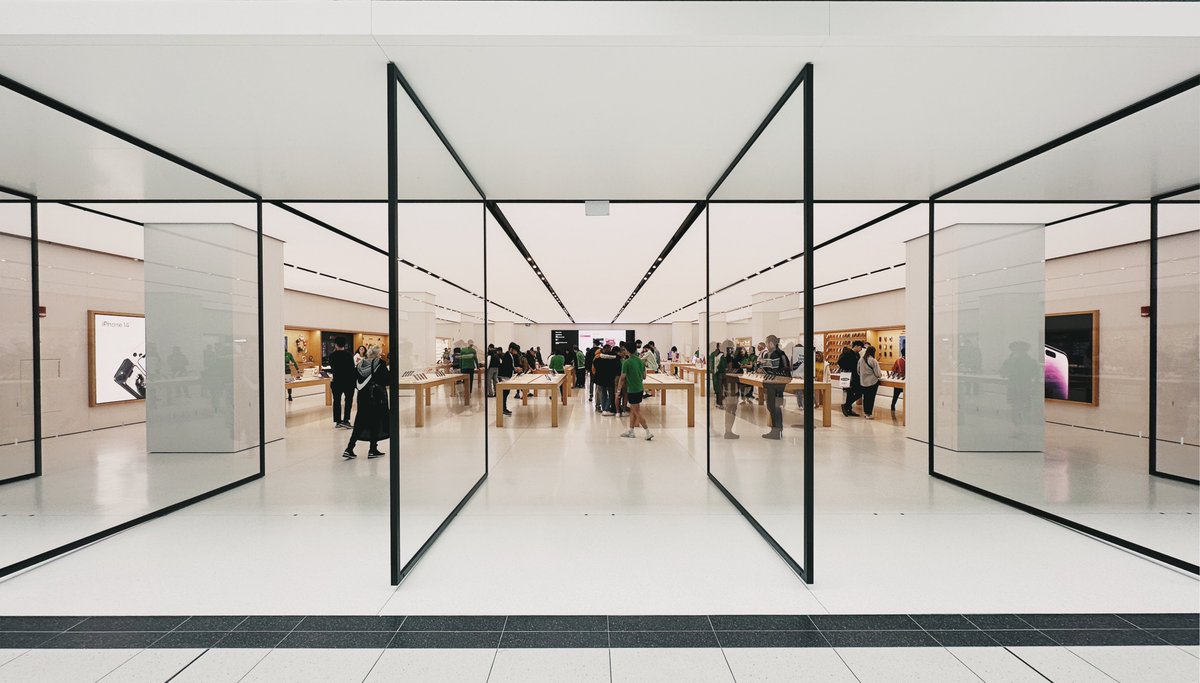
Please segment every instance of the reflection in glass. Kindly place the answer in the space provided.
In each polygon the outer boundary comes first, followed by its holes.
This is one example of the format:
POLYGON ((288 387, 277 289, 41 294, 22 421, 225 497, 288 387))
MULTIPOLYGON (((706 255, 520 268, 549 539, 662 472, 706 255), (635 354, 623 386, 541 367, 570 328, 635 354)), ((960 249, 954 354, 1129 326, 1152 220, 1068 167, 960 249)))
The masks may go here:
POLYGON ((33 393, 32 372, 33 368, 32 273, 29 233, 30 223, 30 204, 25 202, 0 203, 0 320, 4 321, 0 328, 0 411, 4 412, 0 425, 0 481, 33 474, 35 470, 33 393))

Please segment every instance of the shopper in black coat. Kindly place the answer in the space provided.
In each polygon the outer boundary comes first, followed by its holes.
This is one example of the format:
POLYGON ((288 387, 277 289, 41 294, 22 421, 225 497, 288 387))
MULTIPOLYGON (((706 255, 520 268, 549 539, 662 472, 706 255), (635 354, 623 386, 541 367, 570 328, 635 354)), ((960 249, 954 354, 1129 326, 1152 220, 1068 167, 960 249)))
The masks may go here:
POLYGON ((388 391, 390 384, 390 371, 386 363, 381 357, 381 347, 376 344, 368 348, 367 357, 361 361, 356 368, 356 387, 359 399, 359 405, 349 442, 343 454, 344 459, 355 459, 354 447, 359 439, 371 442, 367 458, 376 458, 385 455, 378 448, 378 442, 390 438, 390 413, 388 399, 388 391))
POLYGON ((332 375, 331 386, 333 419, 335 427, 349 429, 355 390, 355 363, 352 356, 347 349, 347 340, 343 337, 339 337, 334 340, 335 350, 329 357, 329 364, 332 375))
POLYGON ((849 374, 851 379, 850 386, 844 390, 845 398, 842 408, 843 414, 847 416, 858 416, 853 410, 853 405, 862 395, 862 389, 858 367, 861 349, 865 346, 861 340, 854 340, 849 348, 844 348, 838 360, 839 369, 842 374, 849 374))

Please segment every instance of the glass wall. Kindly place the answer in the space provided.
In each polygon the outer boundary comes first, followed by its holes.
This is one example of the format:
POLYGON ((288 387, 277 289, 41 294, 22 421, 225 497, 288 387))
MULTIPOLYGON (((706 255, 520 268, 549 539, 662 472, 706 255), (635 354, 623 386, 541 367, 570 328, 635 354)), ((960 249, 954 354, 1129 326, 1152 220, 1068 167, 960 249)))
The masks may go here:
MULTIPOLYGON (((484 204, 481 196, 409 96, 400 88, 395 88, 396 176, 395 273, 390 302, 398 321, 385 362, 390 376, 376 375, 380 382, 393 381, 398 389, 393 410, 398 433, 390 437, 391 452, 392 496, 398 513, 395 567, 407 569, 486 474, 488 403, 483 385, 488 335, 484 251, 484 204), (448 267, 436 271, 427 266, 432 262, 449 263, 448 267)), ((363 443, 358 458, 369 457, 371 444, 363 443)), ((386 440, 378 448, 389 448, 386 440)))
POLYGON ((709 474, 744 510, 792 567, 812 581, 811 566, 802 564, 811 559, 811 501, 805 491, 811 491, 812 454, 806 446, 806 431, 821 423, 821 412, 814 413, 814 425, 806 422, 804 408, 804 364, 813 342, 805 337, 803 317, 805 229, 805 95, 798 89, 773 112, 773 117, 710 197, 706 223, 708 284, 707 310, 701 322, 710 391, 707 399, 709 474))
POLYGON ((1192 89, 943 196, 936 202, 933 271, 935 472, 1051 514, 1069 524, 1187 570, 1200 561, 1200 491, 1184 472, 1194 471, 1196 406, 1195 218, 1180 207, 1170 236, 1158 232, 1158 278, 1152 278, 1151 198, 1200 179, 1200 93, 1192 89), (1158 439, 1152 444, 1184 481, 1151 474, 1151 387, 1157 388, 1158 439), (1095 161, 1106 157, 1125 160, 1119 169, 1095 161), (1158 319, 1157 351, 1152 347, 1152 315, 1158 319), (1158 311, 1152 311, 1152 285, 1158 287, 1158 311))
POLYGON ((46 104, 0 89, 0 185, 37 193, 37 269, 29 273, 30 225, 1 203, 4 290, 5 360, 0 365, 5 405, 3 450, 32 449, 32 307, 30 283, 37 278, 40 312, 41 475, 0 487, 0 537, 13 540, 0 547, 0 572, 10 573, 111 533, 113 528, 261 475, 261 329, 258 230, 254 200, 247 193, 96 129, 46 104), (238 223, 223 217, 197 220, 186 201, 205 199, 242 200, 249 209, 238 223), (158 207, 153 220, 137 216, 139 207, 158 207))
POLYGON ((30 232, 32 203, 0 192, 0 317, 4 322, 0 334, 0 406, 5 418, 0 424, 0 482, 34 475, 36 469, 33 388, 33 352, 34 334, 32 312, 33 299, 30 232))
POLYGON ((1157 204, 1159 237, 1157 249, 1158 269, 1157 273, 1159 370, 1157 398, 1157 439, 1156 468, 1159 473, 1195 481, 1200 479, 1200 304, 1200 217, 1199 192, 1173 198, 1176 203, 1157 204))

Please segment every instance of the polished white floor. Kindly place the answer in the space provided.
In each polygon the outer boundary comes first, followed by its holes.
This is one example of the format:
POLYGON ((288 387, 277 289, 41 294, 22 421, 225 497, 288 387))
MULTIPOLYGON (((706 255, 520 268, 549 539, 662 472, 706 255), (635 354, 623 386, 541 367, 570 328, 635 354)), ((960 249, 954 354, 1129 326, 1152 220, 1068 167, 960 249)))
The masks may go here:
MULTIPOLYGON (((539 398, 520 408, 505 428, 488 430, 492 469, 486 483, 399 588, 388 586, 387 458, 343 460, 346 432, 332 429, 320 397, 299 398, 289 406, 289 438, 270 447, 268 477, 0 582, 0 614, 330 614, 849 613, 1196 611, 1200 583, 1187 575, 927 477, 924 444, 908 441, 892 421, 836 420, 817 434, 815 585, 804 586, 705 477, 704 428, 688 430, 676 394, 664 412, 655 399, 647 408, 655 440, 622 439, 617 418, 597 416, 579 395, 562 411, 560 428, 550 429, 548 399, 539 398)), ((402 507, 402 543, 411 553, 483 469, 478 455, 402 463, 402 472, 426 490, 402 507)), ((799 515, 777 505, 781 493, 767 489, 756 499, 753 470, 739 478, 739 495, 786 548, 798 549, 799 515)), ((425 456, 455 452, 467 426, 483 420, 436 397, 427 432, 404 439, 423 439, 425 456)), ((771 456, 771 448, 796 453, 797 428, 781 443, 758 439, 766 411, 751 405, 738 412, 746 463, 771 456)))
POLYGON ((1147 646, 1141 647, 883 648, 583 649, 417 650, 397 649, 283 649, 42 650, 22 651, 0 650, 0 682, 56 682, 99 681, 110 683, 243 681, 249 683, 422 681, 456 683, 610 682, 696 682, 744 683, 810 681, 858 683, 909 681, 996 683, 1046 682, 1194 683, 1200 675, 1200 660, 1194 647, 1147 646))

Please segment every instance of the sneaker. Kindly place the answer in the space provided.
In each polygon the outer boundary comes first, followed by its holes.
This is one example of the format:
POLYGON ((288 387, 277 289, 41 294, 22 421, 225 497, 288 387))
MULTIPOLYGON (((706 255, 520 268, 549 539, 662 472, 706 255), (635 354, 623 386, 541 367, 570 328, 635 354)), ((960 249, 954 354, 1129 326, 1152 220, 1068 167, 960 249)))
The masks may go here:
POLYGON ((615 412, 609 411, 605 411, 601 413, 604 416, 615 416, 615 412))
POLYGON ((503 415, 508 416, 512 416, 513 414, 512 412, 508 410, 504 410, 503 413, 503 415))
POLYGON ((626 438, 635 438, 636 436, 633 430, 629 430, 621 433, 620 436, 626 438))
POLYGON ((776 431, 772 431, 761 435, 763 439, 777 440, 781 440, 781 433, 776 431))
POLYGON ((646 433, 645 440, 649 441, 653 440, 654 436, 653 434, 648 431, 646 433))
POLYGON ((374 451, 369 451, 367 458, 372 459, 384 456, 386 454, 378 450, 374 451))
POLYGON ((864 415, 863 417, 868 420, 872 420, 874 419, 873 415, 867 414, 868 415, 864 415))
POLYGON ((732 432, 727 432, 723 435, 725 439, 734 440, 740 438, 740 435, 732 432))
POLYGON ((351 450, 347 449, 347 450, 343 452, 342 457, 345 459, 352 459, 356 458, 356 454, 351 450))

